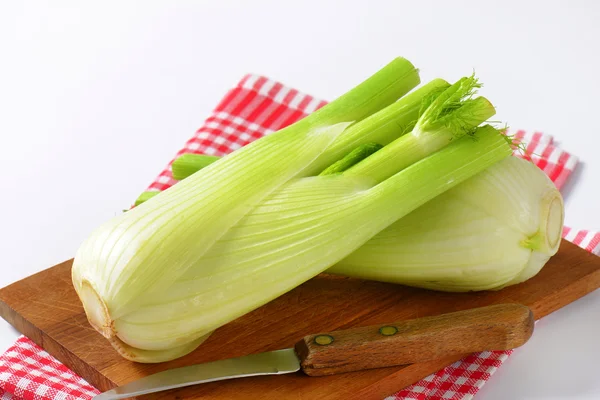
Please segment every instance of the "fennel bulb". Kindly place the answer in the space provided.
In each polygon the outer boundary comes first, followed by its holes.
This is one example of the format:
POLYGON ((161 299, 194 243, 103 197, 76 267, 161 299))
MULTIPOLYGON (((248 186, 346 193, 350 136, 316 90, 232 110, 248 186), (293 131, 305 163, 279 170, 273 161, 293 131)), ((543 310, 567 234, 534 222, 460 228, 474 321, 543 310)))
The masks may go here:
POLYGON ((213 330, 277 297, 325 270, 351 253, 383 229, 438 195, 510 155, 511 149, 501 134, 490 126, 475 128, 495 113, 493 106, 484 98, 471 98, 478 83, 473 77, 463 78, 452 86, 438 79, 405 97, 421 101, 399 101, 389 105, 392 94, 401 95, 414 86, 416 70, 406 60, 398 59, 350 92, 297 123, 254 142, 207 166, 178 184, 101 226, 83 243, 76 255, 72 270, 73 282, 91 324, 126 358, 142 362, 160 362, 184 355, 196 348, 213 330), (372 142, 386 146, 346 169, 331 175, 313 176, 354 149, 372 142), (403 134, 397 123, 412 113, 419 115, 410 134, 403 134))
POLYGON ((562 196, 548 177, 535 164, 516 157, 508 157, 427 203, 376 235, 361 247, 326 272, 444 291, 465 291, 496 290, 526 281, 538 273, 545 264, 558 250, 562 234, 564 211, 562 196))
POLYGON ((265 199, 217 241, 199 262, 191 267, 161 295, 147 301, 136 310, 117 319, 113 325, 120 342, 116 347, 125 355, 134 354, 132 358, 141 361, 161 360, 181 343, 195 345, 217 328, 279 296, 320 273, 362 245, 377 233, 428 200, 510 154, 510 147, 495 129, 487 127, 479 130, 475 136, 477 140, 463 138, 426 158, 381 181, 371 176, 358 176, 342 174, 299 178, 290 181, 265 199))

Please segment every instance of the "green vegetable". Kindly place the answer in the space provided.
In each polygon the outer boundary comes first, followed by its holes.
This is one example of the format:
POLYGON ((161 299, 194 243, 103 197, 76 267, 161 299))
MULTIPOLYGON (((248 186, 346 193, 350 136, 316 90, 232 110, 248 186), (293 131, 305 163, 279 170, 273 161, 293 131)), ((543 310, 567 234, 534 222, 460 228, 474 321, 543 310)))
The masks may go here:
POLYGON ((152 198, 160 193, 159 191, 147 191, 145 192, 144 192, 137 198, 135 202, 135 206, 137 206, 152 198))
POLYGON ((126 317, 168 294, 173 283, 201 260, 211 247, 253 208, 287 182, 313 169, 320 171, 360 144, 373 141, 373 136, 361 131, 345 131, 348 126, 367 117, 392 103, 419 84, 418 73, 412 64, 405 59, 397 58, 367 80, 339 98, 296 123, 253 142, 213 163, 153 198, 103 224, 88 237, 77 251, 72 268, 73 284, 82 302, 88 319, 93 327, 105 336, 124 357, 144 362, 157 362, 176 357, 191 351, 190 343, 199 343, 201 335, 191 333, 189 338, 167 347, 160 345, 136 346, 136 342, 119 325, 126 317))
POLYGON ((564 207, 561 194, 547 176, 538 168, 529 162, 513 157, 509 157, 432 200, 379 233, 350 255, 327 271, 329 273, 402 284, 444 291, 467 291, 496 290, 526 281, 537 274, 551 257, 558 251, 564 218, 564 207))
MULTIPOLYGON (((473 93, 480 85, 475 76, 463 78, 451 86, 439 79, 433 81, 406 97, 370 117, 362 124, 357 124, 347 129, 347 135, 358 138, 366 134, 366 130, 373 130, 376 126, 376 132, 370 134, 384 144, 388 144, 394 136, 409 132, 404 142, 400 142, 399 146, 411 146, 411 150, 422 156, 466 134, 472 133, 478 124, 494 115, 495 110, 488 100, 482 97, 472 98, 473 93), (419 122, 414 126, 418 117, 419 122)), ((382 147, 379 143, 364 143, 321 172, 320 175, 327 175, 344 171, 353 166, 382 147)), ((176 159, 173 165, 174 179, 182 179, 196 172, 218 159, 218 157, 186 154, 176 159), (175 171, 177 165, 177 177, 175 171)), ((353 171, 360 176, 365 165, 372 165, 374 169, 383 168, 381 164, 386 163, 385 154, 393 154, 397 158, 397 153, 389 151, 380 155, 381 162, 358 165, 353 171)), ((412 163, 409 158, 406 163, 412 163)))
POLYGON ((495 114, 495 109, 489 101, 482 97, 472 98, 474 91, 480 85, 474 77, 465 77, 442 92, 435 98, 428 98, 428 107, 423 110, 413 130, 408 134, 402 136, 394 142, 369 157, 369 162, 360 162, 347 170, 343 174, 354 176, 374 176, 380 181, 392 175, 399 166, 403 168, 436 151, 452 142, 466 135, 472 135, 477 126, 495 114))
MULTIPOLYGON (((328 158, 332 159, 329 163, 320 162, 308 168, 302 175, 307 176, 319 174, 324 169, 364 144, 376 142, 381 145, 386 145, 398 137, 412 130, 419 116, 425 100, 435 99, 439 94, 450 87, 449 83, 442 79, 435 79, 388 106, 366 118, 364 123, 352 125, 345 130, 344 136, 330 146, 327 150, 328 158)), ((219 157, 213 156, 190 154, 184 154, 175 160, 172 167, 175 180, 182 180, 216 161, 219 157)))
POLYGON ((531 163, 515 157, 508 157, 427 203, 376 235, 364 245, 327 271, 331 273, 446 291, 465 291, 496 290, 525 281, 537 274, 545 264, 558 250, 562 233, 564 210, 562 197, 552 182, 541 170, 531 163))
POLYGON ((340 173, 346 170, 369 156, 384 147, 377 143, 367 143, 360 146, 351 152, 343 158, 330 166, 320 173, 319 176, 328 175, 340 173))
POLYGON ((172 175, 175 180, 181 180, 218 160, 221 157, 195 154, 183 154, 172 163, 172 175))
POLYGON ((200 344, 213 330, 284 293, 340 261, 388 226, 425 203, 509 155, 512 150, 500 133, 491 127, 475 128, 495 113, 488 100, 471 97, 478 84, 474 78, 465 78, 450 87, 438 80, 425 92, 414 91, 403 100, 387 106, 419 82, 414 68, 406 60, 397 59, 358 87, 294 125, 260 139, 206 166, 167 190, 99 227, 82 245, 76 254, 72 271, 74 285, 90 322, 126 358, 141 362, 160 362, 184 355, 200 344), (372 141, 386 146, 343 171, 332 175, 314 176, 353 150, 372 141), (397 123, 414 111, 419 116, 411 132, 407 134, 397 123))
POLYGON ((217 241, 205 255, 160 296, 146 302, 144 306, 115 321, 115 328, 121 340, 136 348, 155 351, 156 358, 181 343, 188 343, 207 336, 215 329, 275 298, 323 271, 361 246, 378 232, 429 200, 510 154, 510 147, 496 130, 487 126, 479 130, 475 136, 477 140, 465 137, 406 168, 377 184, 379 177, 334 175, 299 178, 289 182, 264 200, 217 241))

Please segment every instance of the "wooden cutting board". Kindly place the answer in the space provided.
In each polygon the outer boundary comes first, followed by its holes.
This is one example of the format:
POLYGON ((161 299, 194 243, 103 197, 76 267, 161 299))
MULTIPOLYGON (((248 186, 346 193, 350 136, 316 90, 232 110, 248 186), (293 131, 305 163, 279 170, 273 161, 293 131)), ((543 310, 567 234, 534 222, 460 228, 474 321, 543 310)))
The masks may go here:
MULTIPOLYGON (((158 365, 138 364, 123 360, 100 335, 90 327, 71 283, 71 260, 57 265, 0 290, 0 315, 16 328, 99 389, 106 390, 165 369, 277 349, 291 347, 306 334, 345 328, 386 323, 500 303, 518 303, 530 306, 537 320, 600 287, 600 258, 591 254, 564 240, 559 251, 537 276, 524 283, 495 292, 456 294, 442 293, 389 284, 339 277, 323 274, 307 282, 289 293, 219 329, 193 353, 180 359, 158 365)), ((148 399, 322 399, 381 399, 461 358, 456 356, 431 362, 324 377, 309 377, 300 373, 277 376, 245 378, 201 385, 142 397, 148 399)))

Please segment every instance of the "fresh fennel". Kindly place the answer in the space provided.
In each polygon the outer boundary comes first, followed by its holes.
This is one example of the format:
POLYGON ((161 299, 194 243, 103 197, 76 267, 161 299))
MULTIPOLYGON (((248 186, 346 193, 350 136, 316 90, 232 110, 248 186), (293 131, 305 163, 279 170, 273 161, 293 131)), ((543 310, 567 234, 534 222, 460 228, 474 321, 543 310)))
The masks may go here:
MULTIPOLYGON (((538 273, 550 258, 558 251, 564 218, 564 206, 561 194, 547 176, 532 163, 515 157, 508 157, 427 203, 376 235, 358 249, 329 269, 329 273, 402 284, 444 291, 467 291, 496 290, 526 281, 538 273)), ((190 163, 191 168, 197 168, 198 164, 190 163)))
POLYGON ((73 280, 84 305, 94 307, 88 313, 97 329, 110 336, 105 320, 118 318, 136 309, 148 297, 153 297, 161 292, 206 252, 218 238, 224 234, 256 204, 282 184, 312 167, 321 169, 339 159, 338 153, 346 153, 369 138, 343 133, 350 124, 365 118, 395 101, 419 83, 418 73, 412 64, 405 59, 397 58, 352 90, 298 122, 258 140, 226 156, 152 199, 109 221, 100 227, 82 244, 75 257, 73 268, 73 280), (210 231, 197 232, 199 226, 211 226, 210 231), (141 267, 145 274, 138 273, 141 267))
POLYGON ((476 140, 464 138, 386 178, 379 176, 356 176, 341 174, 300 178, 291 181, 268 197, 222 237, 197 264, 193 266, 160 296, 148 300, 138 309, 116 320, 114 326, 120 340, 124 354, 134 354, 137 361, 158 361, 181 343, 195 345, 215 329, 284 293, 321 272, 368 241, 372 236, 420 205, 510 154, 510 147, 496 130, 486 127, 480 129, 475 136, 476 140))
POLYGON ((467 291, 496 290, 526 281, 538 273, 548 260, 558 251, 563 227, 564 211, 562 196, 547 176, 532 163, 515 157, 508 157, 427 203, 379 233, 358 249, 327 271, 331 273, 445 291, 467 291))
MULTIPOLYGON (((407 111, 401 100, 351 126, 341 123, 306 133, 299 129, 291 132, 305 142, 305 153, 313 152, 312 144, 326 149, 305 167, 295 166, 298 173, 267 192, 265 182, 253 183, 267 193, 260 199, 251 197, 255 187, 235 192, 235 201, 242 202, 245 214, 230 226, 231 216, 225 219, 226 229, 205 213, 207 209, 218 212, 226 196, 234 196, 219 179, 225 178, 230 185, 235 183, 237 168, 227 168, 225 161, 237 152, 209 165, 166 191, 117 218, 94 233, 77 254, 73 270, 73 280, 90 321, 124 357, 141 362, 159 362, 180 356, 194 349, 216 328, 286 292, 328 268, 358 248, 379 232, 424 203, 509 155, 512 151, 501 134, 491 127, 474 129, 496 112, 487 99, 471 97, 478 82, 470 76, 449 87, 442 80, 419 101, 418 120, 409 134, 398 129, 398 117, 407 111), (306 171, 321 172, 327 165, 321 159, 330 152, 338 157, 348 153, 339 143, 361 146, 374 140, 386 146, 350 167, 332 175, 311 176, 306 171), (213 197, 207 196, 211 184, 219 187, 213 197), (160 262, 165 269, 159 275, 155 266, 160 262), (255 205, 244 209, 252 201, 255 205)), ((272 151, 287 151, 286 135, 271 135, 272 151)), ((268 168, 263 159, 267 153, 258 153, 261 157, 240 160, 253 168, 268 168)))
MULTIPOLYGON (((216 161, 174 186, 100 226, 87 238, 77 251, 72 268, 73 283, 91 325, 108 339, 125 358, 146 362, 157 362, 178 357, 192 350, 202 341, 202 336, 193 331, 183 340, 176 340, 167 348, 162 343, 137 346, 137 340, 121 325, 124 319, 136 313, 145 305, 169 294, 171 286, 201 260, 214 244, 256 206, 294 178, 310 175, 325 168, 359 145, 375 140, 379 143, 391 142, 398 136, 396 118, 411 107, 394 103, 392 117, 379 119, 360 128, 346 129, 393 103, 419 83, 418 71, 405 59, 397 58, 352 90, 298 122, 258 140, 216 161)), ((443 81, 437 81, 433 87, 448 85, 443 81)), ((162 328, 172 329, 172 324, 162 328)))

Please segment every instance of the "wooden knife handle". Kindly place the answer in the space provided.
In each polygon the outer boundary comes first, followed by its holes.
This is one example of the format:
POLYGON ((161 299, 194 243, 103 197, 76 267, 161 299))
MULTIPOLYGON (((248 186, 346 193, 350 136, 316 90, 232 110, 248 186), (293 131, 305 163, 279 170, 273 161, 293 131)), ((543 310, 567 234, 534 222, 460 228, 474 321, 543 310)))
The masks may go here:
POLYGON ((530 308, 517 304, 501 304, 435 316, 403 321, 396 323, 342 330, 306 336, 294 346, 301 361, 302 371, 311 376, 329 375, 353 371, 408 364, 441 358, 445 356, 492 350, 506 350, 521 346, 531 337, 534 327, 534 319, 530 308))

